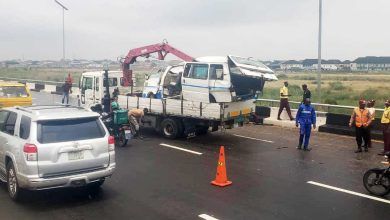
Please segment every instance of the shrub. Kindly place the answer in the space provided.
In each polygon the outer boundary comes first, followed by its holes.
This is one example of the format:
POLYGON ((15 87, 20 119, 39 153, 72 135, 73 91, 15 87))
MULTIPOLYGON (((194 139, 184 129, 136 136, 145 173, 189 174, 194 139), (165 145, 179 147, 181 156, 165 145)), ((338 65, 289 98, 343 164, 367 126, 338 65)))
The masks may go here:
POLYGON ((343 90, 347 88, 339 81, 335 81, 337 82, 330 82, 329 85, 330 89, 333 90, 343 90))
POLYGON ((294 95, 292 96, 296 95, 300 95, 302 92, 302 90, 300 86, 296 85, 289 85, 289 94, 294 95))
POLYGON ((287 74, 282 73, 282 74, 277 75, 278 79, 281 80, 288 79, 288 78, 287 74))
MULTIPOLYGON (((317 80, 315 80, 311 82, 312 84, 317 85, 317 83, 318 85, 317 80)), ((321 85, 325 84, 323 83, 325 82, 321 81, 321 85)))
POLYGON ((332 98, 328 98, 324 100, 325 105, 326 104, 337 105, 338 104, 336 100, 332 98))

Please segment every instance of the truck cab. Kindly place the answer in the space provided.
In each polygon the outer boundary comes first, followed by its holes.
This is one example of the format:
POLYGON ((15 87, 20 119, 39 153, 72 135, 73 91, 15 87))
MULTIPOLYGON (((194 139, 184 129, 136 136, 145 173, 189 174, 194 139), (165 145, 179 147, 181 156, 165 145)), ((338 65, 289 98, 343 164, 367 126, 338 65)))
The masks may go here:
POLYGON ((106 83, 109 85, 110 91, 114 91, 117 87, 121 93, 127 89, 123 86, 124 84, 123 75, 122 71, 109 71, 108 83, 104 80, 104 71, 97 71, 95 72, 86 72, 81 75, 79 86, 79 100, 81 105, 88 107, 94 106, 101 103, 101 101, 104 96, 105 89, 106 83))
POLYGON ((147 97, 162 98, 167 97, 176 98, 181 97, 185 100, 207 103, 222 103, 253 99, 257 93, 262 92, 264 85, 266 81, 272 81, 277 79, 272 70, 259 61, 254 59, 229 55, 224 57, 211 56, 198 58, 193 62, 189 62, 183 63, 177 66, 168 66, 164 72, 162 71, 152 74, 145 83, 144 88, 143 96, 147 97))

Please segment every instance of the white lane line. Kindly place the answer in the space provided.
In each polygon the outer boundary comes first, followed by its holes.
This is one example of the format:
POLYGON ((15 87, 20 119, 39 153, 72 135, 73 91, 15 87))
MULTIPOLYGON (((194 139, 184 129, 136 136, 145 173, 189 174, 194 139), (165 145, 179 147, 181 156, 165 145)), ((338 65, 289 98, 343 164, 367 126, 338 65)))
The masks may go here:
POLYGON ((382 141, 376 140, 372 140, 372 142, 379 143, 385 143, 382 141))
POLYGON ((388 200, 372 196, 360 193, 359 193, 352 191, 343 189, 336 187, 312 181, 309 181, 306 183, 310 184, 326 188, 341 192, 366 198, 377 201, 385 203, 390 204, 390 200, 388 200))
POLYGON ((200 214, 198 217, 202 218, 206 220, 218 220, 218 219, 213 217, 206 214, 200 214))
POLYGON ((182 148, 167 144, 163 143, 161 143, 160 146, 163 146, 179 150, 191 153, 198 155, 202 155, 203 153, 198 152, 190 150, 189 150, 182 148))
POLYGON ((273 141, 261 139, 250 137, 240 135, 236 134, 232 134, 235 136, 244 138, 254 140, 261 141, 269 143, 275 143, 273 141))

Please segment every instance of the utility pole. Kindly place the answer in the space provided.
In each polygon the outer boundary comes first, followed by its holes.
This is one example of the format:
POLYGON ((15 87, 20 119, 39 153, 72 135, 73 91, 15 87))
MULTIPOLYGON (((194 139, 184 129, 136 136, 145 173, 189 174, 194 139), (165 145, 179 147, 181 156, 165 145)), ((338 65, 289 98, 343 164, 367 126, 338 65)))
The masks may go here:
POLYGON ((318 59, 317 76, 317 89, 318 99, 318 103, 321 103, 321 47, 322 23, 322 0, 319 0, 319 24, 318 41, 318 59))
POLYGON ((63 4, 56 0, 54 0, 62 9, 62 16, 63 20, 62 18, 63 34, 63 40, 62 38, 63 44, 63 54, 62 58, 65 65, 65 24, 64 22, 65 10, 68 10, 68 8, 63 5, 63 4))

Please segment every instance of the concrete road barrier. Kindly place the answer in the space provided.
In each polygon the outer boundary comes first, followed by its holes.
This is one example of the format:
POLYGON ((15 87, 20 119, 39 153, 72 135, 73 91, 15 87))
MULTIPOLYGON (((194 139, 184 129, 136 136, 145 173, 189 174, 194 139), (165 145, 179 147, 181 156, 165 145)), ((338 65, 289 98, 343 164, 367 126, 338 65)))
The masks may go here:
MULTIPOLYGON (((283 120, 277 120, 277 117, 279 109, 278 107, 271 107, 271 113, 269 118, 265 118, 264 120, 264 124, 274 125, 284 127, 295 127, 295 120, 291 121, 286 111, 284 110, 281 115, 281 119, 283 120)), ((326 113, 321 112, 317 112, 317 127, 321 126, 325 124, 326 124, 326 113)), ((295 118, 296 116, 297 111, 296 109, 292 109, 291 112, 293 117, 295 118)), ((314 130, 316 131, 320 130, 318 129, 314 130)))
MULTIPOLYGON (((331 113, 327 113, 326 119, 326 123, 323 125, 319 127, 319 131, 322 132, 337 134, 351 136, 355 136, 355 130, 354 128, 350 128, 349 125, 350 115, 339 114, 331 113)), ((377 119, 373 121, 372 126, 371 134, 373 139, 382 140, 383 138, 383 134, 381 129, 380 120, 378 117, 377 119)))
POLYGON ((41 84, 35 83, 34 90, 32 91, 38 91, 38 92, 45 89, 45 84, 41 84))

